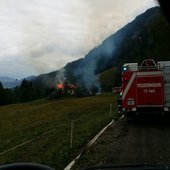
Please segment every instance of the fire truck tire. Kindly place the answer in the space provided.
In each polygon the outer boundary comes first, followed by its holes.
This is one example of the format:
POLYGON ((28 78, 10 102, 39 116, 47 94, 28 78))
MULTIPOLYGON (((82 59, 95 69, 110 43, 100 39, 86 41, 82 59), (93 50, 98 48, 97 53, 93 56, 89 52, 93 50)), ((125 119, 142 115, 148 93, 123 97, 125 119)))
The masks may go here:
POLYGON ((126 118, 126 120, 130 121, 128 120, 134 120, 136 117, 136 112, 128 112, 124 113, 124 114, 126 118))

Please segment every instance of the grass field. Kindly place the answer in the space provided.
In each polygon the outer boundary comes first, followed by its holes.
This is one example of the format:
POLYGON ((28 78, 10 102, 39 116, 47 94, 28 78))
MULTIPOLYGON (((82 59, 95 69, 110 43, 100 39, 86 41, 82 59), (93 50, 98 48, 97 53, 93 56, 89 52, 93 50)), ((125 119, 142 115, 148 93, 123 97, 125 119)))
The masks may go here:
POLYGON ((100 130, 112 119, 117 116, 116 96, 112 94, 107 94, 90 97, 80 98, 71 98, 49 101, 45 99, 27 103, 10 105, 0 107, 0 165, 4 164, 18 162, 34 162, 48 165, 57 169, 63 169, 79 152, 82 147, 100 130), (71 149, 70 147, 70 141, 71 121, 74 120, 73 129, 73 144, 71 149), (4 153, 3 152, 25 142, 28 142, 21 146, 13 149, 8 152, 4 153), (110 104, 113 104, 113 109, 111 118, 109 113, 110 111, 110 104))

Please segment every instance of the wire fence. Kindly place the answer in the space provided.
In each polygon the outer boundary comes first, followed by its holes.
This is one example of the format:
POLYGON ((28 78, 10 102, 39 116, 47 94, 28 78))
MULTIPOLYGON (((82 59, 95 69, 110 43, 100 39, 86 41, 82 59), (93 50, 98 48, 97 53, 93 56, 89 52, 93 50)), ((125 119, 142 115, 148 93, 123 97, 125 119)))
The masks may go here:
MULTIPOLYGON (((73 148, 73 142, 74 140, 80 141, 80 135, 82 139, 83 137, 85 141, 86 140, 88 139, 85 137, 92 137, 92 135, 96 135, 93 133, 95 133, 101 129, 106 123, 110 121, 113 115, 113 106, 111 103, 109 109, 108 114, 104 113, 98 113, 97 111, 97 115, 95 112, 92 114, 85 115, 73 120, 71 120, 70 127, 70 148, 73 148), (90 119, 91 117, 91 121, 90 119), (95 120, 92 120, 93 119, 95 120)), ((75 141, 75 145, 78 145, 79 142, 77 142, 75 141)))
POLYGON ((81 147, 97 134, 113 117, 115 115, 115 111, 112 109, 114 108, 112 104, 108 104, 107 108, 108 110, 104 112, 103 110, 97 110, 92 112, 94 113, 90 113, 86 115, 78 117, 72 120, 67 120, 67 123, 55 124, 49 129, 42 133, 26 141, 20 143, 14 146, 9 148, 5 148, 0 152, 0 156, 2 156, 13 151, 21 148, 24 147, 23 152, 26 147, 28 147, 28 148, 35 144, 38 147, 44 148, 41 146, 43 142, 44 147, 48 142, 49 142, 54 145, 59 145, 60 143, 60 153, 64 152, 62 147, 63 146, 70 150, 75 149, 73 148, 81 147), (54 141, 56 141, 56 139, 58 139, 58 143, 54 141), (65 146, 68 145, 67 147, 65 146))

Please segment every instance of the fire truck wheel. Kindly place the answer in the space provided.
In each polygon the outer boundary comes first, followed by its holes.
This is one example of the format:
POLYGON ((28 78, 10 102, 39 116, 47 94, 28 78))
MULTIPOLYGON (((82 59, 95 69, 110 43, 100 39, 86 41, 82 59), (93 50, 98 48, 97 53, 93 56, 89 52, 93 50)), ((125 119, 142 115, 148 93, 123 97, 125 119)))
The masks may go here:
POLYGON ((130 121, 135 119, 136 117, 136 112, 128 112, 124 113, 125 116, 127 121, 130 121))

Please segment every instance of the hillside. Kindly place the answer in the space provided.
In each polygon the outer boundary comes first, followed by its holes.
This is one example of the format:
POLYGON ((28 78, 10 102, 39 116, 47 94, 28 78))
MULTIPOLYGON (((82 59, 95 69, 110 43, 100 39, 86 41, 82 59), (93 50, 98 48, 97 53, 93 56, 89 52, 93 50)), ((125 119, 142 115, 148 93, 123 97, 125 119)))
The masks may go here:
POLYGON ((112 91, 113 87, 113 86, 115 83, 115 79, 117 71, 115 67, 113 67, 104 71, 98 75, 100 78, 100 80, 101 88, 105 90, 103 91, 112 91))
POLYGON ((125 26, 114 34, 110 36, 106 39, 98 46, 93 49, 86 55, 80 59, 67 64, 63 69, 53 72, 39 76, 35 79, 34 84, 38 84, 42 86, 53 87, 55 86, 57 82, 65 80, 72 83, 85 86, 86 88, 90 88, 94 86, 100 88, 100 83, 98 73, 102 72, 112 67, 117 67, 117 75, 115 85, 119 85, 121 77, 120 72, 121 65, 125 62, 141 62, 145 58, 153 58, 157 61, 158 60, 168 60, 169 58, 170 51, 169 47, 170 43, 170 30, 169 24, 166 19, 161 12, 159 7, 156 7, 149 9, 141 15, 137 16, 135 20, 125 26))

